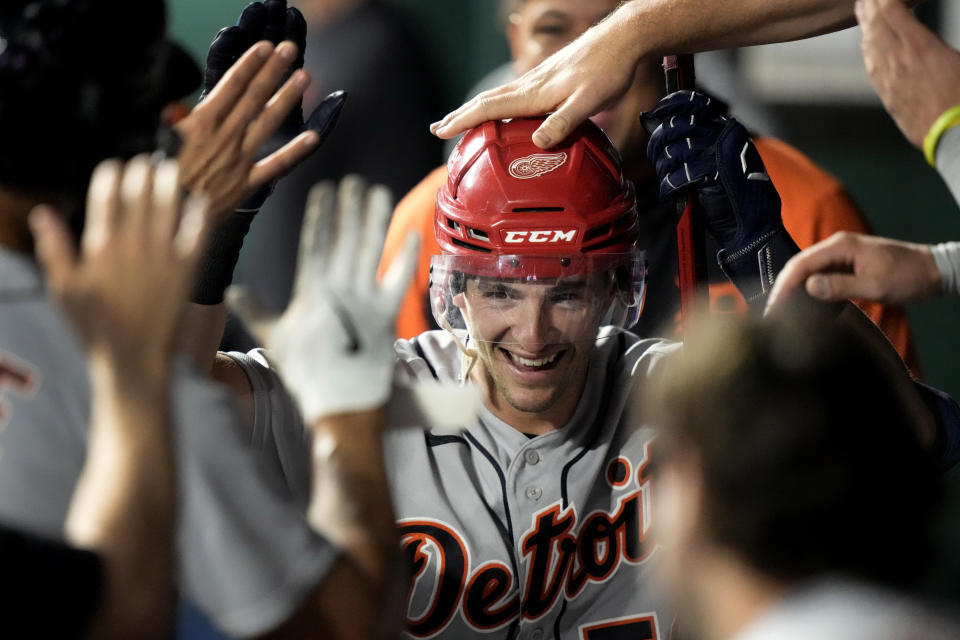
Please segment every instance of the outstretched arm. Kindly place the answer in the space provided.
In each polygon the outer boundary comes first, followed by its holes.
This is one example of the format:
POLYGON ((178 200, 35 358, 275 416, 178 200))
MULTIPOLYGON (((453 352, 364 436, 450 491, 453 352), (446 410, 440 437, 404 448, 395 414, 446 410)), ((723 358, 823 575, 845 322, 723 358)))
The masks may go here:
POLYGON ((501 87, 482 93, 431 127, 432 132, 442 138, 450 138, 487 120, 553 113, 533 135, 534 144, 548 149, 563 139, 586 118, 610 106, 626 92, 639 62, 649 57, 799 39, 848 27, 854 23, 854 0, 794 0, 774 2, 758 0, 628 0, 601 22, 520 78, 501 87))
POLYGON ((173 569, 173 541, 176 505, 175 469, 170 432, 170 364, 175 334, 205 229, 205 208, 194 200, 181 207, 177 162, 168 160, 155 167, 145 155, 124 164, 108 160, 97 167, 91 180, 81 254, 77 256, 68 229, 55 213, 43 206, 33 210, 30 220, 37 242, 37 255, 46 271, 49 290, 73 324, 87 351, 92 394, 91 423, 86 462, 74 494, 66 524, 67 539, 74 545, 98 552, 106 568, 104 593, 90 633, 95 637, 168 637, 172 629, 176 602, 173 569))
POLYGON ((767 302, 767 309, 773 309, 801 289, 814 298, 826 301, 839 301, 851 298, 859 298, 894 305, 899 305, 936 296, 942 292, 942 279, 932 248, 928 245, 911 243, 855 233, 840 232, 812 246, 790 259, 779 275, 767 302))
POLYGON ((368 190, 357 177, 347 177, 336 191, 330 184, 320 184, 310 193, 301 239, 293 298, 282 316, 272 318, 244 290, 229 289, 230 303, 268 349, 268 356, 293 397, 312 436, 313 479, 308 516, 314 528, 341 549, 343 556, 339 569, 346 581, 331 588, 330 599, 318 603, 327 616, 326 623, 346 637, 368 637, 381 631, 377 623, 397 624, 392 613, 365 616, 362 611, 382 612, 395 594, 398 541, 384 468, 381 430, 385 419, 383 408, 391 394, 395 361, 393 330, 397 310, 415 266, 417 243, 410 237, 382 281, 377 282, 376 273, 387 225, 392 209, 388 192, 383 186, 368 190), (339 599, 353 603, 349 606, 330 606, 339 599))
POLYGON ((315 150, 332 129, 346 100, 343 92, 333 92, 305 119, 301 109, 302 95, 311 78, 302 68, 307 26, 300 12, 282 0, 268 0, 247 5, 236 24, 221 30, 211 44, 207 57, 201 101, 176 127, 183 143, 178 155, 182 169, 182 182, 190 192, 204 195, 219 218, 198 271, 181 337, 181 348, 202 370, 210 369, 224 329, 226 311, 222 303, 223 292, 230 283, 242 244, 252 221, 279 178, 315 150))

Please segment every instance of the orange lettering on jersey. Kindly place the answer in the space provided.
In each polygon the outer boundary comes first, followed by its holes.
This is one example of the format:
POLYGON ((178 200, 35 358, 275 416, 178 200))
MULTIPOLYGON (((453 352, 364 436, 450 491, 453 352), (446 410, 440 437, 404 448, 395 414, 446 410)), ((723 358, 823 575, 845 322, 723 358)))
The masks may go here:
MULTIPOLYGON (((580 519, 574 505, 564 509, 556 503, 534 516, 534 526, 520 539, 519 552, 528 559, 522 594, 517 591, 514 572, 500 561, 485 561, 471 571, 469 551, 462 535, 448 524, 432 520, 409 520, 399 522, 402 547, 412 575, 408 597, 407 624, 409 633, 420 638, 433 637, 447 627, 459 607, 466 623, 477 630, 490 631, 507 625, 519 616, 532 620, 542 617, 562 598, 571 601, 578 597, 588 583, 601 583, 610 579, 623 563, 635 565, 645 562, 657 547, 648 537, 650 526, 650 501, 649 446, 647 442, 642 461, 636 465, 632 478, 623 480, 619 473, 609 473, 611 490, 622 489, 636 480, 636 488, 620 498, 615 512, 595 511, 580 519)), ((624 457, 608 462, 607 471, 612 464, 629 471, 631 465, 624 457)))
POLYGON ((433 580, 433 575, 425 571, 432 557, 436 568, 437 580, 429 606, 417 616, 408 609, 407 616, 408 632, 417 637, 430 637, 448 625, 457 609, 469 566, 469 557, 463 539, 456 531, 439 521, 425 520, 400 522, 400 538, 402 551, 412 569, 411 581, 408 591, 408 604, 415 592, 419 582, 433 580))

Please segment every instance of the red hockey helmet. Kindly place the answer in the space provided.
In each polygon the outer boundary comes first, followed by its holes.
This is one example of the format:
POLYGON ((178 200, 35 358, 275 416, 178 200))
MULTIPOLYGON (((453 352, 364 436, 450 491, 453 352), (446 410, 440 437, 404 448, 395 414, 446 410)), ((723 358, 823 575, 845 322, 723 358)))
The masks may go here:
POLYGON ((617 152, 603 131, 589 120, 578 127, 564 142, 548 151, 534 146, 530 136, 543 121, 542 117, 487 122, 467 132, 449 158, 447 182, 437 192, 434 226, 435 234, 443 255, 434 257, 431 272, 431 306, 440 325, 467 328, 451 302, 463 285, 465 275, 518 282, 555 281, 595 273, 608 273, 616 294, 609 310, 602 315, 604 323, 626 327, 634 323, 642 306, 646 264, 637 248, 639 225, 632 183, 623 177, 617 152))

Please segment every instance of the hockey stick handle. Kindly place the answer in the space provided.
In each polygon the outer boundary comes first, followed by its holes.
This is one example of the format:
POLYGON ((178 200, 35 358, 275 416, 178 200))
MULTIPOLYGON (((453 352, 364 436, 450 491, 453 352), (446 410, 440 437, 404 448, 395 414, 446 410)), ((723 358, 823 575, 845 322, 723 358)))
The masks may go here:
MULTIPOLYGON (((689 195, 678 199, 676 204, 678 216, 677 232, 678 274, 681 304, 681 323, 684 328, 697 312, 699 305, 709 303, 707 284, 704 229, 702 221, 702 214, 696 210, 696 200, 689 195)), ((684 89, 692 89, 694 85, 694 71, 693 56, 689 54, 666 56, 663 61, 667 94, 684 89)))

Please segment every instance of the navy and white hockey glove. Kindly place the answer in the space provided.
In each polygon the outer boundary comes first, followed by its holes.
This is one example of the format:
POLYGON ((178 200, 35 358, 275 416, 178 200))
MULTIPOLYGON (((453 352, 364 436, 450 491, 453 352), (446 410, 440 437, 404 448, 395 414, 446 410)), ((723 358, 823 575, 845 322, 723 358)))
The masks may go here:
POLYGON ((763 300, 786 261, 799 250, 783 226, 780 213, 780 198, 746 129, 736 119, 723 117, 723 106, 703 94, 680 90, 662 99, 655 108, 641 117, 652 131, 647 152, 660 180, 660 199, 676 197, 679 192, 692 189, 703 213, 707 227, 721 247, 717 257, 719 265, 751 306, 762 308, 763 300))
MULTIPOLYGON (((299 54, 280 84, 284 83, 294 71, 303 67, 307 25, 300 11, 293 7, 287 7, 287 0, 267 0, 249 4, 242 12, 235 26, 224 27, 215 37, 208 51, 200 101, 210 93, 228 70, 249 48, 258 42, 268 40, 275 45, 288 39, 297 45, 299 54)), ((255 216, 275 187, 277 178, 257 188, 211 235, 209 248, 200 266, 197 280, 191 299, 198 304, 219 304, 223 299, 223 293, 231 281, 243 241, 255 216)), ((336 91, 325 98, 304 122, 302 101, 292 109, 277 130, 257 154, 258 159, 268 156, 306 130, 314 130, 322 142, 332 130, 342 109, 346 96, 344 91, 336 91)))

